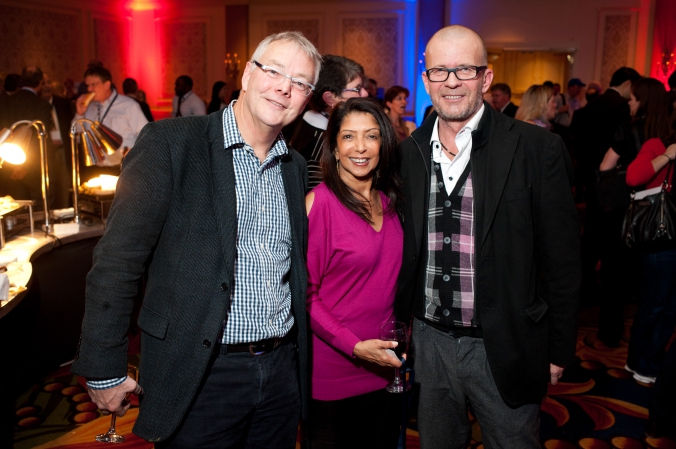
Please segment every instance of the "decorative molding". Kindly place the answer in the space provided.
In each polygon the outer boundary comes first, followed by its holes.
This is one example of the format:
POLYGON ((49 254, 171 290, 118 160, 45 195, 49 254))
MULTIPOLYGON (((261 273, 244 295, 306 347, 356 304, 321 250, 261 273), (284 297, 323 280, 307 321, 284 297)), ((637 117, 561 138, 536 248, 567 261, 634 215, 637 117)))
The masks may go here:
POLYGON ((342 17, 342 54, 360 63, 364 68, 366 75, 377 80, 378 85, 386 89, 394 85, 400 84, 402 79, 400 63, 403 51, 399 36, 403 35, 401 21, 398 15, 374 17, 342 17))
POLYGON ((614 71, 623 66, 634 66, 634 46, 637 24, 637 12, 629 9, 602 9, 599 13, 597 40, 596 60, 594 78, 600 81, 602 87, 607 88, 614 71))

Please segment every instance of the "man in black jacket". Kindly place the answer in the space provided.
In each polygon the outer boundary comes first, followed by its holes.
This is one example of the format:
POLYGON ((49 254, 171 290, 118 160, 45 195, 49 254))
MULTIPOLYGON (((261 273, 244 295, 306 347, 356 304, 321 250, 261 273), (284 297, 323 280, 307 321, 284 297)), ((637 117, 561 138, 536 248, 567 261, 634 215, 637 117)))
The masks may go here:
MULTIPOLYGON (((49 103, 40 96, 44 85, 44 74, 39 67, 30 66, 23 69, 21 76, 22 80, 22 87, 15 93, 7 98, 3 106, 6 110, 2 116, 3 123, 0 123, 0 129, 11 126, 16 122, 22 120, 40 120, 48 133, 52 125, 51 108, 49 103)), ((41 166, 40 149, 39 142, 35 128, 31 127, 31 137, 24 151, 26 152, 26 160, 24 164, 15 166, 5 165, 0 172, 0 195, 10 195, 16 200, 35 200, 35 208, 42 209, 41 166)), ((45 135, 46 145, 49 141, 49 137, 45 135)))
POLYGON ((303 157, 287 147, 279 131, 301 113, 314 87, 321 59, 313 45, 298 32, 273 34, 261 42, 242 73, 243 98, 221 111, 206 116, 186 117, 150 123, 142 131, 134 147, 126 157, 105 233, 94 252, 94 265, 87 278, 86 306, 81 343, 72 371, 87 378, 90 396, 101 410, 123 415, 129 407, 124 395, 143 392, 134 433, 164 447, 295 447, 298 423, 307 398, 308 358, 306 314, 305 310, 307 225, 304 198, 307 185, 307 170, 303 157), (127 330, 139 281, 147 268, 148 278, 138 324, 142 331, 139 384, 127 376, 127 330))
POLYGON ((518 108, 511 100, 511 88, 506 83, 497 83, 491 87, 491 92, 492 106, 497 110, 503 113, 510 118, 514 118, 518 108))
POLYGON ((485 447, 539 448, 539 410, 549 382, 558 383, 565 366, 575 361, 577 295, 579 284, 579 225, 571 193, 572 165, 562 139, 544 129, 510 119, 483 102, 482 95, 488 90, 494 74, 487 67, 486 47, 478 35, 465 27, 451 26, 438 31, 427 44, 423 81, 436 110, 402 145, 404 255, 395 307, 399 320, 408 322, 413 314, 412 355, 420 388, 418 423, 422 448, 465 448, 471 436, 466 404, 470 404, 481 427, 485 447))
POLYGON ((630 97, 632 83, 641 78, 640 74, 630 67, 622 67, 615 71, 611 79, 610 86, 605 92, 574 115, 570 129, 574 139, 574 153, 577 161, 576 174, 585 191, 586 212, 582 240, 582 294, 583 300, 600 298, 601 308, 599 320, 599 339, 608 346, 617 348, 623 331, 623 305, 631 295, 631 261, 626 251, 620 251, 619 231, 604 219, 595 188, 595 174, 608 149, 612 146, 614 136, 621 123, 630 121, 628 101, 630 97), (599 293, 594 291, 597 262, 602 259, 602 278, 603 290, 599 293))

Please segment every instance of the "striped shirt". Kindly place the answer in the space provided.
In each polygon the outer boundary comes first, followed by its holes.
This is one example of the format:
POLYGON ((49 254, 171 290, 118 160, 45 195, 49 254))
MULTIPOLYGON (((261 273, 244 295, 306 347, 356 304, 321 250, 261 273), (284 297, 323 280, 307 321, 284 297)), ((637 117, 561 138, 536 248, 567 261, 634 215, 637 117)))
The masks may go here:
MULTIPOLYGON (((232 148, 237 202, 237 235, 235 265, 235 277, 228 314, 225 321, 221 343, 232 344, 256 341, 273 337, 283 337, 292 328, 294 321, 291 311, 291 294, 288 276, 290 270, 291 240, 290 222, 281 169, 281 159, 289 153, 281 133, 262 164, 256 156, 252 148, 243 139, 238 129, 233 108, 234 102, 223 110, 224 148, 232 148)), ((102 380, 87 380, 90 389, 107 389, 121 384, 127 377, 102 380)))

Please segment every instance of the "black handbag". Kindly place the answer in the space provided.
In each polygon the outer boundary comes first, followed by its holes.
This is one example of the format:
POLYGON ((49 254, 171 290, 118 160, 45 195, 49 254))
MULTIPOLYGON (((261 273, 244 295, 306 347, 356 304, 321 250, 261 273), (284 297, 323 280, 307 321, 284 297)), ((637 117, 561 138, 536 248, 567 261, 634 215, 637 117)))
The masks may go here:
POLYGON ((630 203, 625 214, 622 227, 622 236, 624 244, 628 247, 643 252, 658 252, 668 250, 676 247, 676 205, 671 194, 667 191, 671 180, 674 162, 673 160, 669 165, 664 181, 659 192, 639 199, 636 198, 636 192, 632 192, 630 203))

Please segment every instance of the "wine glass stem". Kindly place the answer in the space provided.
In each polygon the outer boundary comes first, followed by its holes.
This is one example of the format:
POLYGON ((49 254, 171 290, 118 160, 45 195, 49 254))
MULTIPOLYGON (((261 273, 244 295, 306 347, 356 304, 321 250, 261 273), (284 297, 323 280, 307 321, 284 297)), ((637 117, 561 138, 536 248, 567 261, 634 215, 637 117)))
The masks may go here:
POLYGON ((400 376, 400 370, 399 368, 395 368, 395 373, 394 384, 397 385, 401 384, 402 382, 400 376))
POLYGON ((112 413, 111 417, 111 421, 110 428, 108 432, 110 434, 116 434, 116 417, 115 413, 112 413))

